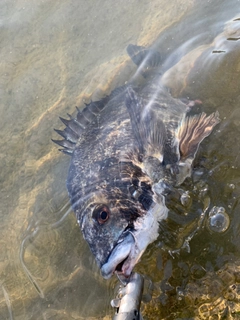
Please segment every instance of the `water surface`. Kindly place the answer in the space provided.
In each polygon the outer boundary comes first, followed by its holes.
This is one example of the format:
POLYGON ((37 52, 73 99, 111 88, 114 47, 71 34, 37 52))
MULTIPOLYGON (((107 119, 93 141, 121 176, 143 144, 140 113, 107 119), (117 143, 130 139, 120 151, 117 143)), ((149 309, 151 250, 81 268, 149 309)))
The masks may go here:
POLYGON ((164 84, 169 87, 174 96, 202 100, 205 112, 219 111, 222 121, 212 136, 202 144, 195 165, 195 184, 198 190, 208 187, 203 201, 208 201, 209 208, 220 206, 225 207, 230 219, 230 227, 226 232, 218 234, 210 231, 204 223, 190 242, 190 251, 182 249, 176 254, 160 248, 160 241, 152 245, 136 269, 147 277, 142 308, 145 319, 214 319, 226 317, 239 318, 240 267, 239 248, 240 238, 239 209, 240 175, 239 167, 240 105, 240 2, 236 0, 226 1, 155 1, 147 2, 134 0, 117 2, 101 1, 28 1, 2 1, 0 5, 1 41, 1 82, 0 87, 1 163, 0 262, 1 285, 0 292, 0 319, 111 319, 113 311, 109 305, 117 279, 103 280, 77 225, 69 204, 65 184, 70 157, 62 155, 49 139, 56 137, 52 129, 61 127, 58 117, 74 112, 74 105, 81 106, 91 99, 97 99, 130 79, 135 74, 136 68, 126 55, 125 49, 129 43, 157 47, 165 59, 162 68, 164 84))

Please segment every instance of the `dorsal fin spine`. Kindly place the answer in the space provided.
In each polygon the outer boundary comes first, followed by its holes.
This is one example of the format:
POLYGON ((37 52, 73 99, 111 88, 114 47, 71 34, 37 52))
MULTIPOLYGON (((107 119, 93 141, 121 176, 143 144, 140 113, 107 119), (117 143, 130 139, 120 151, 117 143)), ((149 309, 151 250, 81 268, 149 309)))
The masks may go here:
POLYGON ((68 115, 70 120, 60 117, 60 119, 66 127, 64 130, 55 130, 58 134, 64 138, 64 140, 51 140, 55 143, 64 148, 62 149, 58 149, 66 154, 72 154, 74 150, 76 144, 82 133, 90 123, 93 123, 94 121, 104 108, 109 101, 114 98, 120 94, 125 90, 127 86, 125 85, 112 91, 109 96, 107 96, 98 101, 92 101, 89 103, 85 103, 85 107, 82 111, 76 106, 77 113, 76 117, 72 117, 69 113, 68 115))
POLYGON ((72 149, 75 147, 75 143, 69 141, 64 139, 65 140, 56 140, 52 139, 52 141, 60 146, 65 148, 72 149))

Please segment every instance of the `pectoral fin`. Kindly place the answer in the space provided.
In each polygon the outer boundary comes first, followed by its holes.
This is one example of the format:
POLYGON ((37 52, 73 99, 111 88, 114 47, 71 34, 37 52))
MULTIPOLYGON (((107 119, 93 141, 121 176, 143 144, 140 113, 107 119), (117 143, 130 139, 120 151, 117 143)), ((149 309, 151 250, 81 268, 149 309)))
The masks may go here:
POLYGON ((166 132, 164 124, 155 111, 151 109, 151 105, 145 105, 143 100, 130 86, 127 91, 125 103, 128 110, 131 122, 133 133, 135 137, 140 153, 145 157, 149 156, 151 157, 155 157, 161 161, 162 161, 163 157, 163 150, 165 142, 166 136, 166 132))
POLYGON ((189 158, 194 158, 195 155, 202 140, 210 134, 215 126, 220 122, 219 113, 215 112, 208 116, 204 113, 192 116, 186 116, 182 121, 178 128, 177 137, 179 141, 179 148, 181 159, 182 160, 189 158))

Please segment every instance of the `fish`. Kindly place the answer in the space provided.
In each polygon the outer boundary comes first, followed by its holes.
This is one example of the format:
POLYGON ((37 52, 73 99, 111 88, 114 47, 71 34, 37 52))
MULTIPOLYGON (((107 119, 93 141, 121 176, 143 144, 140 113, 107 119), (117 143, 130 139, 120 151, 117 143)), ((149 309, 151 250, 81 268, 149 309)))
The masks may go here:
POLYGON ((193 162, 200 144, 220 121, 218 111, 208 115, 204 112, 194 113, 194 105, 189 109, 189 105, 183 100, 172 97, 168 89, 161 85, 159 73, 150 72, 160 66, 161 56, 157 51, 134 45, 129 45, 127 51, 144 80, 140 85, 130 81, 123 86, 115 89, 107 96, 97 101, 92 101, 82 110, 77 109, 76 118, 69 115, 69 119, 60 118, 65 126, 64 130, 54 130, 65 139, 53 141, 62 147, 60 151, 71 156, 67 182, 67 188, 71 203, 84 238, 89 245, 104 278, 108 279, 115 273, 124 277, 130 277, 133 270, 148 246, 158 238, 161 222, 167 219, 169 210, 166 204, 165 195, 167 189, 181 185, 186 178, 191 176, 193 162))

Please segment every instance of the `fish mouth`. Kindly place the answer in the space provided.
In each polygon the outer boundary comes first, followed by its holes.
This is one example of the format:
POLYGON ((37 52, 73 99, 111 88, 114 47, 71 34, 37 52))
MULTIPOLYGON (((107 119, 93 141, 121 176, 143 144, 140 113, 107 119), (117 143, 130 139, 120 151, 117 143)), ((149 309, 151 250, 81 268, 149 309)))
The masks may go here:
POLYGON ((102 276, 106 279, 108 279, 115 273, 124 277, 127 278, 131 275, 133 269, 137 263, 140 259, 147 246, 158 238, 159 232, 159 222, 167 218, 168 210, 163 200, 163 204, 156 204, 143 216, 136 220, 132 228, 126 229, 121 235, 117 243, 113 249, 108 257, 107 261, 102 265, 101 270, 102 276))
POLYGON ((102 275, 105 279, 109 279, 114 273, 117 273, 122 275, 126 278, 130 276, 133 269, 138 260, 135 254, 134 253, 135 244, 135 240, 132 234, 133 233, 127 232, 122 241, 118 243, 117 244, 112 251, 106 263, 101 267, 101 271, 102 275))

